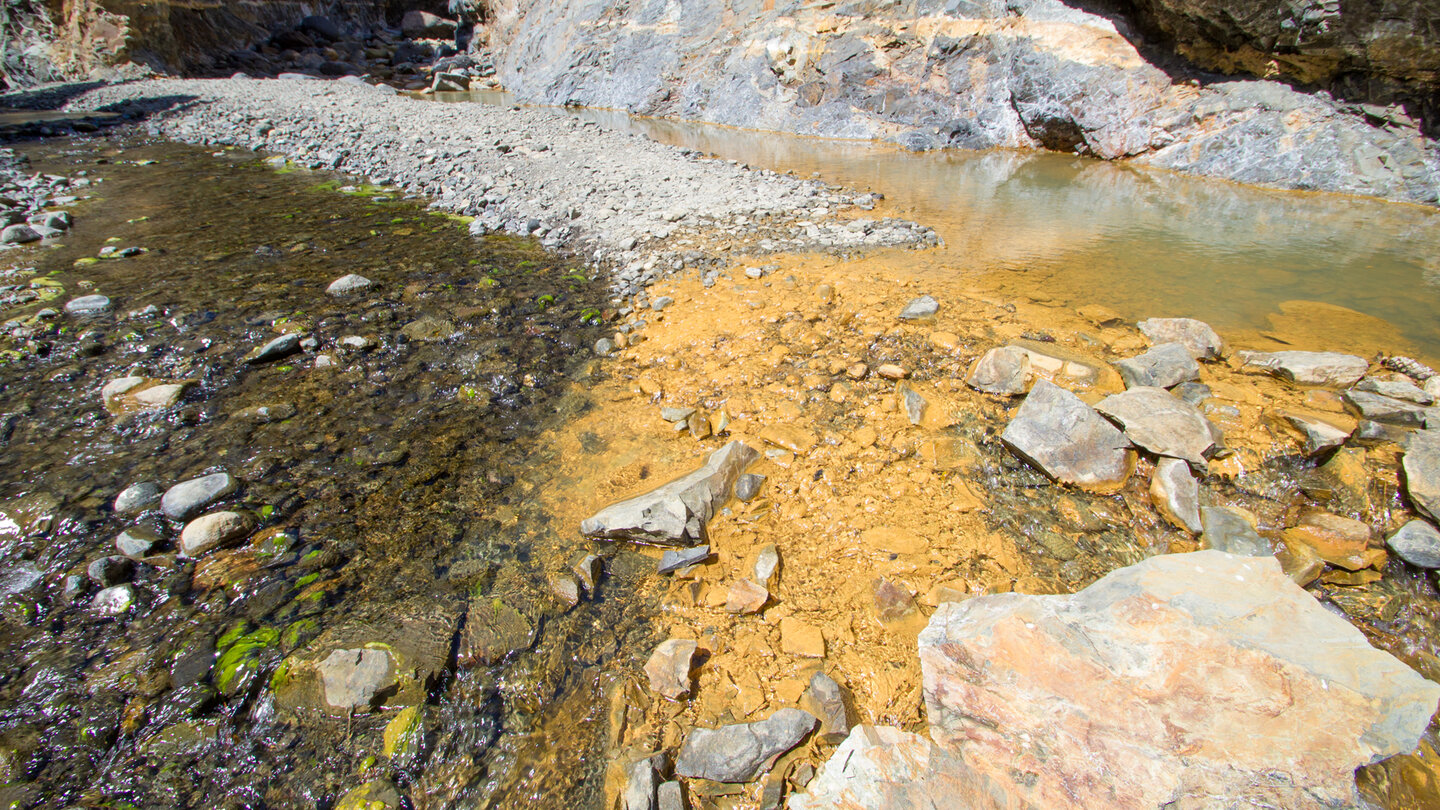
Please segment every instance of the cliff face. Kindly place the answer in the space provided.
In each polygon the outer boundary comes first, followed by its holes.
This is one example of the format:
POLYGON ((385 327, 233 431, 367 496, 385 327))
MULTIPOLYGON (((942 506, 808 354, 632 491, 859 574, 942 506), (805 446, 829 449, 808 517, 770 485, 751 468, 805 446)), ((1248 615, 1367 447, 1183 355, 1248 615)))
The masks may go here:
POLYGON ((1433 0, 1163 0, 1121 0, 1129 3, 1143 24, 1169 40, 1177 52, 1201 66, 1225 72, 1286 79, 1334 89, 1341 94, 1374 101, 1404 100, 1415 112, 1429 117, 1436 109, 1440 80, 1440 2, 1433 0))
POLYGON ((1440 166, 1433 144, 1399 111, 1371 111, 1372 118, 1325 95, 1302 94, 1274 82, 1226 82, 1205 87, 1172 77, 1146 61, 1132 43, 1133 34, 1106 18, 1051 0, 855 0, 845 3, 805 3, 782 0, 540 0, 522 5, 513 0, 492 10, 491 44, 500 51, 501 83, 524 99, 541 103, 595 106, 811 135, 887 139, 911 148, 1035 147, 1139 162, 1253 183, 1359 193, 1434 203, 1440 186, 1440 166))

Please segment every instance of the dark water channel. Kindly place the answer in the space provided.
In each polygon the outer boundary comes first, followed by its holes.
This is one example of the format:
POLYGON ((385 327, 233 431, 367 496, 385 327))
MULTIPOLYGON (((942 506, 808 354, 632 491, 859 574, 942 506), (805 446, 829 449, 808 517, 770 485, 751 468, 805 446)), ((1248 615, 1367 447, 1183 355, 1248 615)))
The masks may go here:
POLYGON ((462 224, 376 188, 341 194, 327 176, 276 171, 251 153, 95 139, 18 145, 45 172, 103 178, 92 199, 74 206, 77 227, 57 246, 0 255, 4 267, 24 267, 65 288, 49 307, 90 292, 108 295, 114 308, 96 319, 31 318, 44 302, 6 310, 0 319, 27 319, 3 338, 0 386, 0 796, 4 807, 329 807, 347 791, 371 779, 390 779, 413 806, 599 806, 605 695, 617 649, 646 647, 649 613, 629 595, 644 563, 616 555, 595 601, 566 613, 545 591, 545 568, 575 540, 526 497, 547 482, 529 440, 547 425, 592 408, 583 391, 606 285, 525 239, 469 237, 462 224), (399 708, 341 718, 277 707, 273 690, 286 657, 314 655, 340 638, 418 648, 429 675, 417 746, 404 755, 385 756, 382 732, 399 708), (223 507, 248 512, 262 529, 253 543, 186 561, 172 550, 180 526, 154 509, 130 520, 111 511, 114 495, 138 480, 170 484, 221 470, 241 480, 223 507), (101 617, 90 605, 97 586, 84 581, 87 563, 114 552, 113 537, 138 523, 164 538, 132 575, 137 604, 120 618, 101 617), (534 646, 490 667, 456 661, 471 607, 503 604, 522 614, 536 632, 534 646), (101 386, 124 375, 193 381, 177 408, 117 418, 102 405, 101 386), (251 348, 292 329, 318 339, 318 347, 264 365, 241 362, 251 348), (360 296, 333 299, 325 286, 351 272, 378 283, 360 296), (143 255, 76 264, 108 245, 144 247, 143 255), (241 412, 262 404, 287 417, 269 422, 241 412), (368 351, 339 345, 350 334, 374 342, 368 351), (314 367, 320 353, 335 359, 334 367, 314 367))

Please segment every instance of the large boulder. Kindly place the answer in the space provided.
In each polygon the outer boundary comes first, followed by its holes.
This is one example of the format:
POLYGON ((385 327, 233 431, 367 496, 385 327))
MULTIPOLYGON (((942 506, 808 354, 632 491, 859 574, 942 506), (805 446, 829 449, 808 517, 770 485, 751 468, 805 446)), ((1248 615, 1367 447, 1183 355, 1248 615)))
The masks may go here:
POLYGON ((706 542, 708 521, 729 496, 736 479, 758 456, 757 451, 740 441, 733 441, 710 455, 705 464, 697 470, 643 494, 611 505, 581 523, 580 532, 587 537, 610 540, 623 539, 658 545, 689 546, 706 542))
POLYGON ((1134 469, 1135 455, 1123 434, 1075 395, 1045 380, 1039 380, 1002 434, 1002 440, 1015 452, 1055 480, 1097 492, 1110 492, 1120 488, 1134 469))
POLYGON ((1154 557, 1111 573, 1076 595, 989 595, 940 606, 918 639, 931 737, 989 776, 994 790, 958 801, 955 806, 1123 807, 1206 806, 1223 796, 1227 806, 1340 807, 1357 803, 1354 768, 1415 748, 1440 700, 1440 689, 1391 656, 1371 647, 1357 628, 1327 610, 1285 576, 1277 560, 1204 552, 1154 557))

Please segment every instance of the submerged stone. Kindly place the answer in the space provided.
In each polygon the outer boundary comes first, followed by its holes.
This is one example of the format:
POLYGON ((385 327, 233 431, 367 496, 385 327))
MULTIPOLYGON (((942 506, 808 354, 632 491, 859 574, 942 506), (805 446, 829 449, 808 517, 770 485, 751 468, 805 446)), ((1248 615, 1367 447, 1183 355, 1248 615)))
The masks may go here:
POLYGON ((187 523, 181 533, 177 546, 181 554, 190 557, 198 557, 212 550, 232 544, 245 537, 252 529, 252 522, 245 514, 229 511, 222 511, 201 516, 187 523))
POLYGON ((1077 594, 1060 596, 988 595, 940 606, 918 639, 931 737, 940 746, 962 751, 967 765, 985 775, 985 793, 955 795, 955 806, 1062 807, 1111 807, 1123 795, 1126 807, 1204 806, 1218 797, 1256 807, 1339 807, 1358 804, 1354 768, 1414 748, 1440 702, 1440 685, 1427 681, 1395 658, 1370 646, 1361 632, 1289 580, 1273 558, 1248 558, 1206 551, 1158 556, 1111 573, 1077 594), (1037 740, 1045 740, 1044 756, 1037 756, 1037 740))
POLYGON ((707 544, 683 549, 668 549, 664 551, 657 567, 657 573, 666 574, 704 562, 710 556, 710 548, 707 544))
POLYGON ((235 491, 238 485, 235 479, 227 473, 215 473, 179 483, 169 488, 164 494, 161 500, 161 508, 167 517, 176 520, 186 520, 198 514, 211 504, 235 491))
POLYGON ((117 495, 113 503, 113 510, 117 516, 129 516, 140 513, 161 499, 163 491, 156 482, 139 482, 128 487, 117 495))
POLYGON ((808 686, 801 699, 801 707, 819 719, 819 738, 822 742, 835 743, 844 739, 850 732, 850 724, 844 695, 840 686, 833 678, 821 671, 817 671, 811 678, 808 686))
POLYGON ((527 616, 498 598, 473 600, 467 617, 464 631, 461 638, 460 661, 467 665, 492 665, 505 659, 514 653, 527 649, 535 642, 536 627, 527 616))
POLYGON ((1269 557, 1275 552, 1272 544, 1258 533, 1254 515, 1238 507, 1219 506, 1200 508, 1202 531, 1200 539, 1202 547, 1244 557, 1269 557))
POLYGON ((243 358, 243 363, 256 364, 276 360, 294 353, 300 350, 301 335, 297 333, 289 333, 273 339, 253 350, 243 358))
POLYGON ((97 315, 107 311, 111 308, 111 302, 109 298, 103 295, 88 295, 73 299, 66 303, 64 308, 67 314, 79 316, 97 315))
POLYGON ((365 289, 371 286, 374 282, 363 276, 351 273, 341 277, 333 281, 327 288, 327 294, 338 297, 348 295, 365 289))
POLYGON ((380 692, 395 683, 395 670, 393 658, 388 651, 381 649, 336 649, 319 664, 318 670, 322 680, 325 702, 331 709, 343 712, 353 710, 368 711, 376 701, 380 692))
POLYGON ((1120 488, 1134 469, 1134 456, 1130 443, 1120 431, 1073 394, 1045 380, 1039 380, 1001 436, 1005 444, 1050 477, 1060 482, 1099 492, 1110 492, 1120 488))
POLYGON ((623 539, 658 545, 685 545, 706 540, 708 521, 729 496, 732 486, 745 467, 758 457, 758 453, 743 442, 733 441, 710 455, 701 468, 653 490, 609 506, 582 522, 580 529, 585 537, 610 540, 623 539))

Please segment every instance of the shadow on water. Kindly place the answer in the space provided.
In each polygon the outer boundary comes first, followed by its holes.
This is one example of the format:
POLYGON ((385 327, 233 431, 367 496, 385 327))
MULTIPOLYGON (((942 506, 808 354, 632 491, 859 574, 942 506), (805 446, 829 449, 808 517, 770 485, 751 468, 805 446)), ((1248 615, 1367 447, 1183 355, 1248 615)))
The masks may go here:
POLYGON ((549 595, 545 579, 577 550, 572 527, 555 525, 531 497, 556 468, 584 462, 537 456, 531 439, 546 426, 593 407, 583 392, 606 284, 525 239, 469 236, 463 224, 378 188, 342 194, 323 176, 272 171, 249 154, 94 140, 26 148, 42 171, 103 177, 97 199, 76 206, 77 227, 60 246, 22 255, 38 277, 65 288, 50 306, 89 292, 109 296, 114 311, 95 319, 30 319, 44 302, 8 310, 0 405, 5 430, 0 446, 0 649, 0 800, 51 806, 324 807, 367 779, 392 779, 413 806, 597 806, 600 802, 607 686, 617 650, 646 647, 649 611, 630 593, 649 569, 638 555, 612 552, 597 599, 568 612, 549 595), (386 756, 382 734, 399 707, 342 718, 276 704, 292 660, 320 658, 342 640, 423 649, 431 674, 415 751, 386 756), (112 513, 114 495, 136 481, 176 482, 222 470, 241 480, 225 507, 249 513, 261 531, 239 546, 186 560, 172 550, 180 525, 153 509, 134 519, 112 513), (138 525, 161 541, 133 570, 137 606, 118 620, 96 615, 86 565, 114 551, 113 537, 138 525), (490 667, 456 660, 468 613, 504 602, 537 630, 535 643, 490 667), (106 381, 129 375, 193 382, 176 408, 114 418, 98 395, 106 381), (319 347, 269 363, 248 366, 242 355, 286 330, 317 337, 319 347), (351 298, 328 297, 325 286, 349 272, 363 274, 377 285, 351 298), (92 261, 106 244, 148 249, 132 258, 92 261), (334 368, 313 368, 317 352, 335 358, 334 368))
MULTIPOLYGON (((1206 320, 1223 330, 1267 330, 1285 302, 1300 300, 1345 307, 1391 324, 1419 352, 1440 359, 1440 323, 1432 315, 1440 306, 1440 212, 1421 207, 1339 195, 1270 190, 1115 163, 1036 152, 1012 151, 911 153, 873 143, 816 139, 662 119, 633 118, 622 112, 574 108, 571 113, 604 126, 772 170, 794 172, 886 194, 890 211, 934 227, 947 244, 940 250, 908 254, 899 269, 923 278, 963 276, 1005 295, 1028 296, 1037 293, 1062 305, 1102 304, 1129 318, 1188 316, 1206 320)), ((514 99, 502 92, 435 95, 440 100, 508 104, 514 99)))

